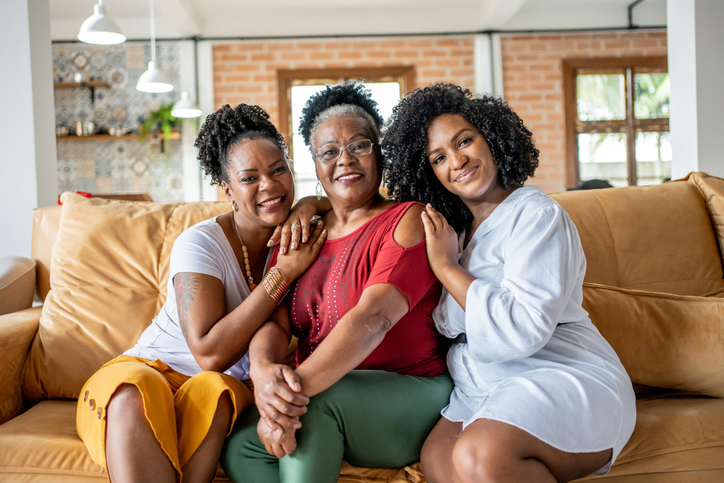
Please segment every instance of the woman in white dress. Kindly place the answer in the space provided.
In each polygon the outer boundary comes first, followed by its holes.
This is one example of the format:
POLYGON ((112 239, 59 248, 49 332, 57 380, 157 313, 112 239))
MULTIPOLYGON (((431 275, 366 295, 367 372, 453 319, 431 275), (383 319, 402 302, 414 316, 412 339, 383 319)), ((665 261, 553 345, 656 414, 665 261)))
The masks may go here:
POLYGON ((605 474, 634 430, 635 399, 630 380, 614 351, 596 329, 581 304, 586 262, 576 227, 561 206, 535 186, 522 186, 538 165, 538 150, 520 118, 500 99, 489 97, 475 98, 469 91, 450 84, 439 84, 411 93, 395 108, 382 145, 391 163, 387 177, 389 193, 397 199, 429 203, 423 215, 429 263, 445 288, 433 316, 439 331, 449 338, 459 338, 448 353, 448 367, 456 385, 439 422, 424 443, 421 466, 429 483, 499 481, 541 482, 568 481, 593 473, 605 474))

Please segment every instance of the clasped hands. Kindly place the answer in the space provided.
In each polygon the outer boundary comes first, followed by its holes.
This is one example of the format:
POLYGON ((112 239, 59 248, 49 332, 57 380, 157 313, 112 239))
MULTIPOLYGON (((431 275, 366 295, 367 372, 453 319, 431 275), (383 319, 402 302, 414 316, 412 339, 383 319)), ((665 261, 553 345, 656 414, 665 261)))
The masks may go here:
POLYGON ((293 369, 283 364, 269 364, 258 368, 251 376, 254 386, 255 401, 260 415, 260 419, 257 426, 257 433, 269 454, 280 458, 293 452, 296 448, 295 431, 301 427, 300 416, 306 413, 309 399, 301 394, 301 385, 299 377, 293 369))

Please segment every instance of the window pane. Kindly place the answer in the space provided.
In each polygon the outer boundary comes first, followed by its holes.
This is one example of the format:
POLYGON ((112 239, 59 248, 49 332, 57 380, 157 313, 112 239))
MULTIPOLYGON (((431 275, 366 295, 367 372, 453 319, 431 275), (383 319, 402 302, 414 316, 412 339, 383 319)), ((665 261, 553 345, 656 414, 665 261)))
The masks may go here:
MULTIPOLYGON (((291 92, 291 110, 293 131, 292 136, 292 143, 294 155, 294 169, 296 177, 295 196, 298 199, 305 196, 314 195, 317 182, 313 159, 308 149, 304 144, 303 138, 298 134, 300 117, 307 100, 315 93, 324 88, 324 85, 305 85, 303 86, 293 86, 291 92)), ((393 108, 398 102, 400 98, 400 85, 396 82, 385 82, 383 83, 364 83, 370 89, 373 98, 378 102, 378 108, 385 121, 390 115, 393 108)))
POLYGON ((291 110, 293 131, 292 132, 292 143, 294 156, 295 186, 295 195, 296 199, 315 194, 315 190, 317 181, 314 166, 314 162, 308 149, 304 144, 303 138, 298 133, 300 116, 308 98, 325 87, 322 85, 314 85, 310 86, 293 86, 291 92, 291 110))
POLYGON ((637 119, 669 118, 670 100, 670 90, 669 77, 667 73, 634 74, 634 114, 637 119))
POLYGON ((642 132, 637 134, 636 139, 636 153, 637 185, 644 185, 658 184, 671 179, 671 162, 672 158, 671 137, 669 132, 642 132))
POLYGON ((613 133, 609 134, 578 134, 579 168, 580 180, 585 181, 593 179, 607 180, 615 187, 627 186, 628 182, 626 163, 626 135, 621 133, 613 133))
POLYGON ((578 118, 582 121, 617 120, 625 119, 624 92, 624 75, 577 75, 577 106, 578 118))

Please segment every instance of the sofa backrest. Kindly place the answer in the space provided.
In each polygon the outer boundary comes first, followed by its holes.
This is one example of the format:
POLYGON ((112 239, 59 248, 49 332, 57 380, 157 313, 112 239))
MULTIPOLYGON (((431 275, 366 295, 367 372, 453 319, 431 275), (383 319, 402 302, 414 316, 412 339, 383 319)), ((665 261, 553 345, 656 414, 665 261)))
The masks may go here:
MULTIPOLYGON (((24 369, 23 389, 29 400, 76 397, 86 379, 104 363, 132 346, 165 301, 170 250, 177 236, 187 227, 228 210, 227 203, 209 202, 168 204, 119 202, 85 198, 69 193, 63 195, 64 206, 35 210, 32 255, 38 265, 38 289, 41 296, 48 294, 38 330, 24 369)), ((688 295, 703 295, 723 288, 721 248, 724 244, 724 180, 695 172, 686 179, 657 186, 569 192, 554 195, 577 225, 588 261, 587 282, 628 289, 688 295)), ((608 309, 595 323, 610 319, 621 322, 618 312, 608 309)), ((620 324, 610 333, 620 333, 620 324)))
POLYGON ((707 175, 697 174, 686 179, 654 186, 575 191, 552 195, 569 213, 580 234, 588 265, 585 281, 628 289, 684 295, 704 295, 724 288, 722 261, 718 237, 705 200, 696 184, 707 175))
POLYGON ((36 296, 41 300, 45 300, 47 294, 50 289, 50 266, 52 249, 56 239, 61 217, 62 206, 47 207, 35 209, 33 213, 33 222, 31 252, 31 257, 36 263, 37 268, 36 277, 36 296))

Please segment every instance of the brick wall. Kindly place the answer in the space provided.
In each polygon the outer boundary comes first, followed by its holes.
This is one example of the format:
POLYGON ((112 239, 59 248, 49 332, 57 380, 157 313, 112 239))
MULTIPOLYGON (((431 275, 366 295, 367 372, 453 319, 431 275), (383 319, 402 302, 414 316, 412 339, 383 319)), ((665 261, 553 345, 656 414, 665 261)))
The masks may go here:
MULTIPOLYGON (((241 102, 260 105, 269 111, 273 122, 279 123, 276 73, 278 69, 304 69, 397 66, 415 66, 415 87, 422 87, 438 81, 452 82, 474 89, 474 40, 471 36, 423 37, 246 42, 218 43, 213 49, 215 107, 228 103, 233 106, 241 102)), ((665 31, 643 31, 597 33, 529 35, 504 35, 501 39, 503 62, 504 97, 534 133, 541 156, 541 164, 532 182, 548 193, 565 190, 565 146, 562 59, 578 57, 653 56, 667 55, 667 40, 665 31)))
POLYGON ((666 31, 648 31, 553 35, 511 35, 501 37, 504 95, 505 99, 520 116, 535 136, 537 147, 541 151, 540 164, 535 177, 531 182, 546 192, 565 191, 565 143, 562 59, 575 58, 634 56, 659 56, 667 54, 667 42, 666 31))
POLYGON ((454 82, 474 89, 474 42, 471 36, 455 37, 437 37, 313 40, 219 43, 213 46, 214 85, 215 103, 216 109, 227 103, 234 106, 241 102, 260 105, 268 111, 274 123, 279 124, 279 115, 277 93, 277 70, 293 69, 349 68, 395 66, 415 66, 415 87, 423 87, 438 81, 454 82))

